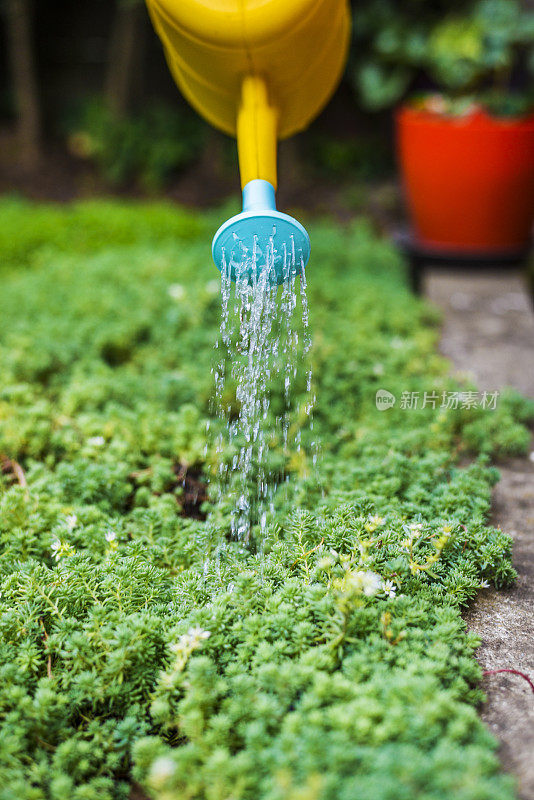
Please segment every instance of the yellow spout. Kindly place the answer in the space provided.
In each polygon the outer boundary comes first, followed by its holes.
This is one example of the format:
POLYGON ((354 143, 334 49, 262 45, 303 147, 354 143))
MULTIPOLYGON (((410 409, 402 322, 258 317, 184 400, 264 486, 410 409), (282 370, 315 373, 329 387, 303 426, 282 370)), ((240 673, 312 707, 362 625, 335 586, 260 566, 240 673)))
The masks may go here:
POLYGON ((244 78, 242 86, 242 94, 237 116, 237 135, 239 163, 242 189, 250 181, 254 179, 268 180, 276 190, 277 184, 277 174, 276 155, 278 112, 269 102, 266 83, 262 77, 251 75, 244 78))
POLYGON ((205 119, 224 132, 237 137, 242 186, 257 177, 276 185, 276 142, 305 128, 327 102, 341 77, 347 55, 350 27, 348 0, 146 0, 154 26, 163 43, 170 70, 183 94, 205 119))

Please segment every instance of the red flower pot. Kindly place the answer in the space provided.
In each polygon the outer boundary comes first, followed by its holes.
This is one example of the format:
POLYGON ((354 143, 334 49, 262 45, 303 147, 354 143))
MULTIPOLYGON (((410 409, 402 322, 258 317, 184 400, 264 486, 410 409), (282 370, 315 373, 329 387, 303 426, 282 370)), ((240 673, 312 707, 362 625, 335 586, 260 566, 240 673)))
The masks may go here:
POLYGON ((424 244, 433 248, 492 254, 513 251, 527 246, 531 238, 534 215, 534 115, 521 119, 496 118, 481 110, 463 117, 450 117, 405 106, 396 113, 396 131, 398 156, 408 204, 417 238, 424 244))

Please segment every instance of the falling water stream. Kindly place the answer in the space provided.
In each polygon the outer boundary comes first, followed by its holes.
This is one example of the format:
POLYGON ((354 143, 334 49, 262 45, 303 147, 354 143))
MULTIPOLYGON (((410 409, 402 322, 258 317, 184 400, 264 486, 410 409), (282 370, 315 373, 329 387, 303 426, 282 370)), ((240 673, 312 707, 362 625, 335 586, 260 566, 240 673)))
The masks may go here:
POLYGON ((248 251, 237 238, 232 252, 224 258, 221 272, 222 308, 219 346, 220 354, 215 371, 215 391, 218 410, 226 421, 227 434, 219 442, 221 451, 228 447, 231 454, 230 460, 220 460, 220 483, 232 506, 232 536, 247 543, 253 523, 265 529, 269 511, 273 510, 274 493, 284 471, 272 464, 271 445, 278 442, 284 453, 301 451, 300 426, 294 422, 299 413, 310 419, 313 405, 311 368, 306 357, 311 345, 304 269, 297 265, 301 276, 296 276, 297 257, 293 247, 278 254, 271 236, 267 252, 263 254, 255 241, 253 252, 248 251), (276 266, 282 269, 283 281, 279 287, 271 280, 276 266), (305 391, 294 397, 296 382, 305 381, 305 391), (272 407, 276 395, 276 414, 272 407))

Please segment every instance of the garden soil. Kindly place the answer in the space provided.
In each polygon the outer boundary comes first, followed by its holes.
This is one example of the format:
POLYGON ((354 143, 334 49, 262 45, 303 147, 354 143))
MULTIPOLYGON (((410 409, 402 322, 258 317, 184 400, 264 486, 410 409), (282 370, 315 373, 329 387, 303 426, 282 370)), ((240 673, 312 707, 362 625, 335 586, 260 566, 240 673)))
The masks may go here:
MULTIPOLYGON (((441 350, 452 362, 456 372, 469 373, 481 391, 498 390, 512 385, 527 396, 534 397, 534 314, 525 281, 517 271, 506 271, 491 274, 429 270, 425 279, 425 293, 444 313, 441 350)), ((509 591, 484 590, 466 615, 467 624, 481 637, 478 659, 484 670, 513 669, 526 673, 534 681, 534 442, 528 459, 514 459, 498 465, 502 480, 494 487, 492 523, 514 538, 513 561, 518 574, 517 585, 509 591)), ((482 709, 482 718, 500 742, 500 753, 504 768, 516 776, 520 800, 534 800, 534 694, 526 681, 513 673, 486 675, 484 682, 487 700, 482 709)))

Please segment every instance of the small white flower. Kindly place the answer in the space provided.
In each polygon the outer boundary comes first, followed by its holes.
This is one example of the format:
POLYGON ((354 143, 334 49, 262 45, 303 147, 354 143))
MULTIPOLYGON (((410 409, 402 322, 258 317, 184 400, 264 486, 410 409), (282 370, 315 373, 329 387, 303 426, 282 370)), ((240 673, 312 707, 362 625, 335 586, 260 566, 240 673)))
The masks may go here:
POLYGON ((209 294, 217 295, 221 290, 221 283, 218 279, 214 279, 209 281, 206 285, 206 289, 209 294))
POLYGON ((78 524, 78 520, 76 514, 72 514, 67 516, 65 521, 66 525, 67 528, 69 532, 72 532, 77 525, 78 524))
POLYGON ((371 571, 364 571, 360 570, 350 574, 350 583, 354 589, 361 592, 366 596, 373 596, 380 590, 382 581, 379 575, 371 571))
POLYGON ((415 532, 419 531, 423 529, 423 523, 412 523, 409 525, 409 529, 414 532, 415 532))
POLYGON ((103 436, 94 436, 96 437, 91 437, 87 440, 87 444, 91 446, 97 447, 101 447, 105 445, 105 440, 103 436))
POLYGON ((73 546, 67 542, 62 541, 56 537, 51 544, 51 549, 55 559, 58 563, 63 557, 67 557, 71 556, 75 554, 75 550, 73 546))
POLYGON ((108 543, 114 542, 116 539, 116 532, 111 530, 108 530, 105 534, 105 538, 108 543))
POLYGON ((385 522, 384 518, 383 518, 378 515, 374 515, 369 517, 367 521, 364 525, 365 530, 371 533, 375 531, 377 527, 381 526, 385 522))
POLYGON ((177 301, 181 300, 185 297, 186 291, 184 286, 180 284, 171 284, 168 288, 168 294, 172 299, 177 301))
POLYGON ((384 580, 382 583, 382 590, 388 597, 392 598, 396 596, 396 587, 392 580, 384 580))
POLYGON ((203 629, 199 627, 195 627, 190 629, 187 634, 192 640, 197 641, 204 640, 210 638, 211 632, 203 629))
POLYGON ((317 565, 320 570, 327 570, 334 566, 334 559, 330 556, 326 555, 318 560, 317 565))
POLYGON ((191 651, 199 647, 202 641, 210 637, 211 633, 199 627, 190 629, 179 637, 178 641, 171 645, 172 650, 177 653, 181 653, 185 651, 191 650, 191 651))
POLYGON ((177 655, 178 663, 185 664, 190 654, 195 650, 201 646, 203 640, 208 639, 212 633, 199 627, 189 629, 187 633, 180 635, 178 641, 172 644, 170 649, 177 655))
POLYGON ((486 580, 482 580, 479 585, 479 588, 490 588, 490 585, 488 581, 486 580))
POLYGON ((384 518, 378 515, 375 515, 370 517, 370 522, 377 525, 378 526, 383 524, 385 520, 384 518))
POLYGON ((158 788, 162 785, 170 778, 174 775, 176 768, 175 762, 169 756, 160 756, 152 764, 150 772, 150 779, 158 788))

